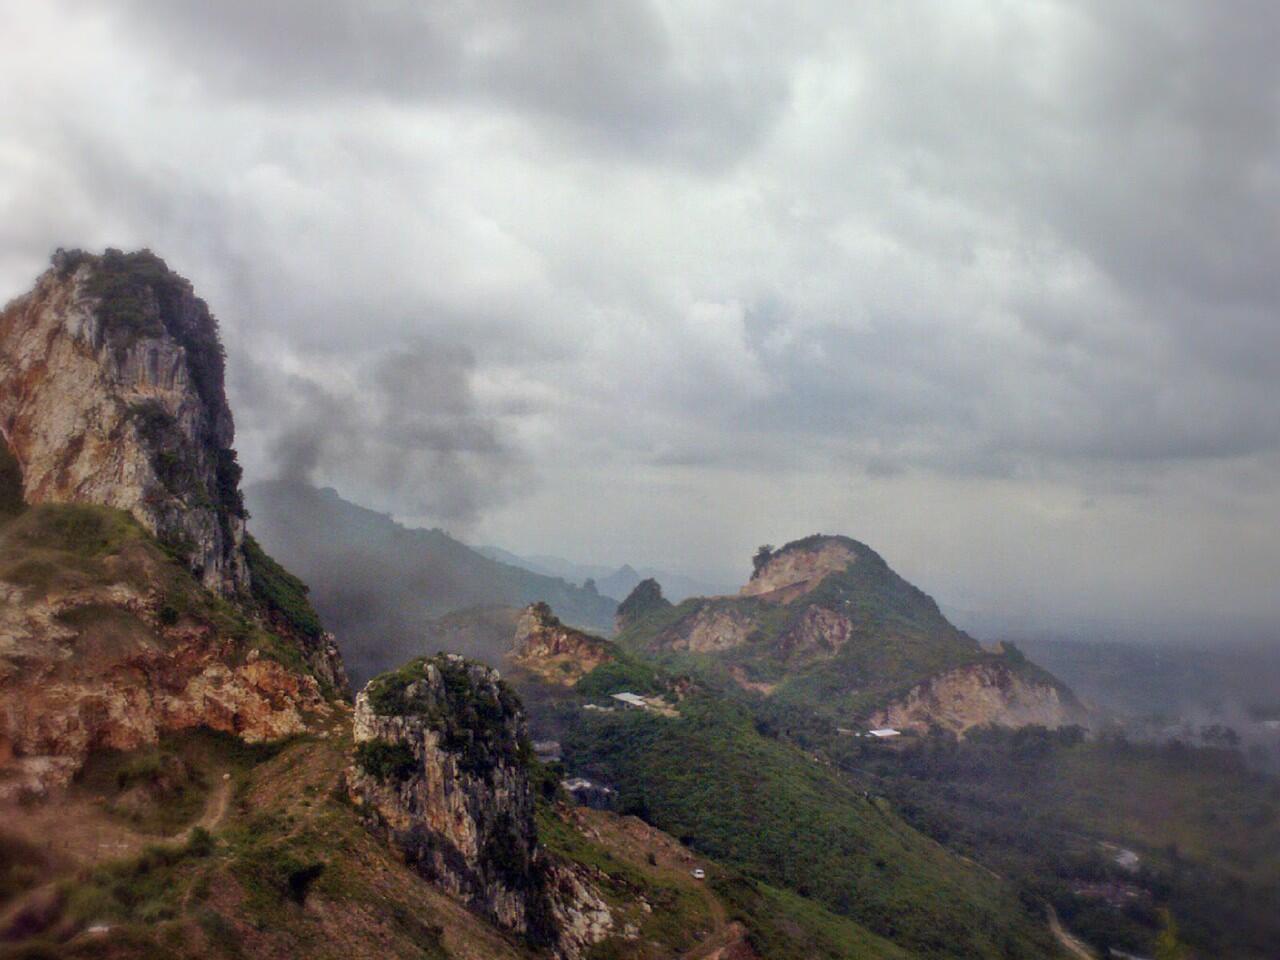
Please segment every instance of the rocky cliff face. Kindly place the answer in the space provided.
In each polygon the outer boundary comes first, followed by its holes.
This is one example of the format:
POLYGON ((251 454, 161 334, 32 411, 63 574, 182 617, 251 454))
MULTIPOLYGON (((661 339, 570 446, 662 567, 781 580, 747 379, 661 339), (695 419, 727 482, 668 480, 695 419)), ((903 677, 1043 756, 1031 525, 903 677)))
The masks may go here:
POLYGON ((243 551, 244 513, 238 488, 239 470, 232 448, 233 422, 223 391, 223 358, 214 318, 187 281, 168 270, 163 261, 149 253, 92 255, 60 252, 30 293, 10 303, 0 315, 0 429, 22 468, 26 500, 31 503, 96 503, 127 510, 168 547, 183 555, 205 586, 230 597, 248 586, 248 571, 243 551))
POLYGON ((161 732, 201 726, 235 734, 251 742, 304 732, 309 718, 331 710, 315 677, 297 668, 290 658, 298 655, 233 608, 214 599, 127 515, 104 507, 45 505, 9 521, 0 535, 0 778, 0 795, 38 794, 67 784, 95 748, 131 749, 156 742, 161 732))
POLYGON ((354 724, 357 757, 349 773, 349 790, 371 829, 386 838, 426 878, 496 924, 564 957, 577 957, 612 929, 611 911, 578 869, 551 861, 538 847, 528 769, 530 751, 519 701, 495 670, 453 654, 412 662, 401 670, 373 679, 357 697, 354 724))
POLYGON ((525 609, 517 622, 513 645, 508 657, 510 663, 536 675, 544 681, 557 686, 571 686, 597 667, 613 658, 611 644, 606 640, 566 626, 559 621, 546 603, 535 603, 525 609))
POLYGON ((1070 692, 1050 682, 1026 678, 1007 663, 993 661, 969 664, 930 678, 914 687, 904 696, 871 715, 871 725, 924 732, 934 726, 962 735, 971 728, 992 725, 1011 727, 1038 725, 1053 728, 1084 722, 1084 712, 1070 692))
POLYGON ((851 543, 838 538, 810 538, 814 542, 793 544, 768 555, 758 555, 757 565, 748 583, 741 588, 740 595, 762 597, 782 603, 790 603, 815 589, 827 575, 843 571, 859 559, 851 543))
POLYGON ((153 743, 163 731, 203 725, 258 741, 303 731, 310 715, 329 711, 328 698, 347 690, 341 657, 307 601, 305 586, 273 562, 245 533, 231 417, 223 391, 223 358, 215 321, 188 284, 150 253, 60 253, 32 291, 0 312, 0 713, 0 765, 9 791, 30 792, 65 784, 94 748, 127 749, 153 743))

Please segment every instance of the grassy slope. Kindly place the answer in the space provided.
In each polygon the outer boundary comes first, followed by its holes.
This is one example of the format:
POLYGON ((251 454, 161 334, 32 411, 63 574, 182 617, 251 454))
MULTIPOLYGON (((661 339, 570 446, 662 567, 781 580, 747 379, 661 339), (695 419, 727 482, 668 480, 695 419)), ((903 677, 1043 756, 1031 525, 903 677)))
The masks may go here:
MULTIPOLYGON (((161 547, 129 514, 112 508, 85 504, 41 504, 0 516, 0 580, 21 588, 23 602, 61 599, 118 584, 156 597, 159 619, 168 626, 192 621, 210 624, 221 634, 237 640, 244 654, 253 649, 301 673, 310 671, 296 642, 264 628, 263 623, 237 606, 211 594, 194 579, 183 563, 161 547)), ((135 614, 111 605, 75 603, 58 615, 62 623, 80 632, 77 649, 107 657, 124 653, 131 645, 166 642, 164 635, 135 614)), ((305 592, 296 601, 305 606, 305 592)))
POLYGON ((193 751, 183 737, 168 741, 169 748, 188 756, 202 753, 209 765, 196 769, 203 778, 220 780, 224 770, 231 774, 234 793, 225 815, 206 835, 198 831, 184 842, 159 843, 123 860, 63 865, 52 874, 32 879, 56 882, 66 893, 63 917, 44 938, 44 952, 21 954, 36 944, 11 947, 13 956, 226 958, 273 957, 357 958, 370 957, 526 957, 526 952, 421 882, 386 848, 370 836, 342 800, 337 787, 349 743, 344 719, 338 720, 326 739, 305 738, 271 748, 248 749, 229 738, 212 738, 222 744, 193 751), (68 932, 90 923, 108 923, 112 930, 102 938, 81 934, 59 944, 58 927, 68 932))
POLYGON ((698 851, 737 866, 753 876, 808 896, 922 956, 1039 957, 1054 954, 1037 927, 1022 911, 1012 890, 978 867, 966 865, 906 825, 885 801, 864 796, 844 777, 796 749, 760 736, 745 711, 706 698, 682 702, 679 720, 632 712, 584 718, 565 735, 566 766, 618 786, 625 805, 642 813, 655 825, 690 842, 698 851))
MULTIPOLYGON (((155 750, 100 755, 62 805, 82 833, 71 855, 42 858, 40 837, 23 835, 23 818, 10 818, 0 830, 0 850, 23 855, 23 868, 0 870, 0 914, 29 890, 51 884, 65 893, 60 916, 42 936, 0 948, 0 957, 209 959, 307 956, 340 960, 392 957, 516 960, 532 956, 521 944, 478 919, 420 879, 367 831, 344 799, 340 778, 352 745, 345 712, 318 734, 271 746, 248 747, 229 737, 196 731, 168 738, 155 750), (159 796, 143 825, 172 839, 131 832, 141 821, 118 813, 120 802, 172 758, 181 758, 208 804, 183 804, 181 817, 159 796), (221 816, 210 820, 207 814, 219 789, 231 795, 221 816), (76 932, 95 922, 112 927, 102 938, 76 932), (209 832, 190 828, 203 813, 209 832), (127 851, 120 859, 99 859, 114 849, 127 851), (112 837, 108 849, 93 840, 112 837)), ((897 960, 907 955, 848 921, 790 894, 758 884, 704 860, 715 886, 695 881, 681 865, 688 853, 673 839, 617 815, 542 805, 538 829, 549 852, 586 864, 619 918, 638 927, 638 940, 610 939, 592 952, 595 959, 659 960, 708 944, 730 918, 747 920, 752 940, 776 960, 814 956, 858 960, 897 960)))

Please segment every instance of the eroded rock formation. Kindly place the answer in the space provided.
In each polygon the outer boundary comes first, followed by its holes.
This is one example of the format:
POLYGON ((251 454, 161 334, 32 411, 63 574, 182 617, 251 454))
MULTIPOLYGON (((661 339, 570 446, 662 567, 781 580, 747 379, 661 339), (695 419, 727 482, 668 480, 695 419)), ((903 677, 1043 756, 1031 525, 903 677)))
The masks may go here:
POLYGON ((418 660, 371 681, 357 697, 354 721, 356 759, 349 773, 349 790, 371 829, 388 839, 423 876, 495 923, 561 955, 572 958, 609 933, 612 920, 607 906, 583 875, 570 866, 553 862, 538 847, 528 766, 531 752, 518 698, 493 669, 453 654, 418 660))
POLYGON ((837 538, 811 538, 816 542, 804 545, 792 545, 768 556, 754 571, 750 580, 740 590, 740 596, 757 596, 782 603, 789 603, 814 590, 827 575, 845 570, 859 558, 850 542, 837 538))
POLYGON ((331 710, 315 677, 287 664, 289 651, 245 616, 216 602, 126 515, 106 508, 48 506, 35 508, 10 523, 0 539, 0 761, 5 795, 36 793, 67 784, 94 748, 130 749, 155 743, 163 731, 205 726, 258 742, 304 731, 309 716, 331 710))
POLYGON ((310 715, 329 711, 328 699, 347 690, 340 654, 306 599, 306 586, 278 566, 247 536, 216 322, 189 284, 151 253, 60 253, 32 290, 0 312, 0 700, 0 765, 8 793, 38 791, 65 784, 96 748, 129 749, 152 743, 166 730, 203 726, 259 741, 302 732, 310 715))
POLYGON ((167 546, 184 556, 193 572, 210 588, 228 597, 248 588, 248 571, 243 551, 244 513, 238 486, 240 472, 231 446, 235 429, 223 389, 223 355, 214 318, 189 283, 148 252, 125 254, 111 250, 102 256, 60 252, 30 293, 10 303, 0 315, 0 427, 21 467, 28 503, 96 503, 127 510, 167 546))

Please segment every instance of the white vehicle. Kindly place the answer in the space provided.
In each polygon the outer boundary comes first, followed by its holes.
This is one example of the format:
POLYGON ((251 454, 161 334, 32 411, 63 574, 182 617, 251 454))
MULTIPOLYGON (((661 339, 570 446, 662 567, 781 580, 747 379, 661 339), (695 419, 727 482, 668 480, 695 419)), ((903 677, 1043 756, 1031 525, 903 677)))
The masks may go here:
POLYGON ((692 876, 696 879, 701 880, 705 879, 706 875, 705 870, 701 868, 694 868, 692 871, 692 876))

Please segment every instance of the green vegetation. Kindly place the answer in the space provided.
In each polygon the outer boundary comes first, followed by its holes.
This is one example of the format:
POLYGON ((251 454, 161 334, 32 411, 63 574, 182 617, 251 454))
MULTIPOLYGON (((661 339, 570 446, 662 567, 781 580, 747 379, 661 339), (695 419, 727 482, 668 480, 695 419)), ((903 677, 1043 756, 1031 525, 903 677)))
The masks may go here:
POLYGON ((1181 940, 1207 957, 1266 958, 1280 935, 1280 919, 1273 908, 1280 893, 1280 784, 1247 770, 1239 754, 1225 750, 1135 745, 1113 735, 1086 742, 1078 730, 1052 732, 1039 728, 974 731, 964 744, 936 736, 895 751, 875 751, 845 760, 873 776, 914 825, 953 848, 985 861, 1052 903, 1069 929, 1103 951, 1110 947, 1150 956, 1162 927, 1161 906, 1176 916, 1181 940), (1105 843, 1124 846, 1142 855, 1137 871, 1124 870, 1105 843), (1118 907, 1107 904, 1103 892, 1116 888, 1127 891, 1118 907))
POLYGON ((666 692, 671 683, 660 671, 650 664, 618 650, 614 659, 604 662, 580 679, 574 686, 574 691, 583 697, 597 698, 624 691, 656 695, 666 692))
POLYGON ((107 507, 85 504, 44 504, 33 507, 6 528, 5 541, 15 547, 27 547, 67 553, 86 560, 95 560, 117 551, 126 543, 145 537, 145 532, 127 513, 107 507))
POLYGON ((748 928, 748 941, 757 955, 775 960, 844 960, 866 958, 884 958, 888 960, 906 960, 910 956, 906 951, 875 935, 851 920, 827 911, 815 902, 783 889, 776 888, 735 873, 713 876, 709 883, 716 895, 729 906, 731 918, 741 922, 748 928))
POLYGON ((367 741, 356 745, 356 762, 365 773, 381 781, 407 780, 417 768, 414 754, 406 744, 392 744, 381 741, 367 741))
POLYGON ((244 549, 250 572, 252 595, 270 612, 278 614, 286 623, 305 637, 316 638, 322 634, 323 628, 319 617, 308 599, 308 587, 269 556, 252 536, 245 535, 244 549))
POLYGON ((70 917, 83 923, 110 921, 143 924, 155 924, 175 918, 181 908, 180 896, 204 866, 212 850, 207 836, 193 834, 192 841, 182 846, 157 844, 148 848, 138 857, 106 864, 92 870, 68 891, 67 912, 70 917))
POLYGON ((563 739, 568 768, 617 787, 625 811, 637 813, 706 854, 736 866, 753 877, 809 897, 923 957, 1041 957, 1052 953, 1038 922, 1021 907, 1013 890, 978 867, 964 864, 906 825, 885 801, 866 796, 838 772, 793 748, 760 735, 746 710, 709 698, 685 699, 678 720, 637 712, 583 718, 563 739))
POLYGON ((526 738, 517 734, 517 718, 522 712, 521 700, 503 680, 497 680, 495 684, 479 683, 471 676, 471 669, 485 667, 462 659, 440 654, 432 658, 419 658, 394 671, 376 677, 368 685, 367 694, 371 708, 381 715, 420 717, 441 734, 441 747, 457 756, 459 768, 475 774, 486 775, 500 763, 527 764, 533 754, 526 738), (442 682, 436 687, 425 680, 429 665, 438 671, 442 682))
POLYGON ((641 581, 618 606, 616 616, 619 623, 628 625, 649 614, 670 609, 672 605, 663 595, 660 585, 655 579, 650 578, 641 581))

